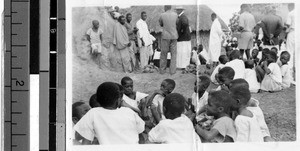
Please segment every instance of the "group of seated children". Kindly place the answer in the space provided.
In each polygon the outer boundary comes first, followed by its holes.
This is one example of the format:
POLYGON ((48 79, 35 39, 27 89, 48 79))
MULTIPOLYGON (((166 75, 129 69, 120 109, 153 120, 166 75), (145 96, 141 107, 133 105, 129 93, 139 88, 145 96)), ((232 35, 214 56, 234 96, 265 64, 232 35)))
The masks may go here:
POLYGON ((176 85, 174 80, 170 79, 163 80, 158 90, 156 90, 150 95, 133 90, 133 80, 129 77, 125 77, 121 80, 121 84, 113 82, 105 82, 99 85, 95 94, 91 95, 90 102, 91 109, 84 102, 75 102, 72 107, 72 112, 75 135, 73 139, 75 144, 98 144, 102 145, 121 144, 167 143, 185 143, 194 145, 198 145, 202 142, 236 142, 240 141, 247 142, 253 142, 272 141, 271 137, 262 112, 258 105, 258 101, 251 99, 248 82, 243 79, 237 79, 233 80, 234 74, 234 70, 230 67, 223 67, 216 76, 217 81, 222 81, 223 83, 219 90, 207 91, 211 81, 209 77, 205 76, 201 76, 197 77, 194 88, 194 92, 191 99, 187 99, 183 95, 176 93, 172 93, 176 85))
POLYGON ((211 79, 213 83, 217 84, 216 77, 221 68, 226 67, 231 67, 235 72, 234 80, 235 79, 241 78, 246 80, 249 84, 249 88, 251 93, 257 93, 261 91, 274 92, 279 91, 286 88, 289 88, 292 82, 292 78, 290 66, 288 64, 290 57, 289 52, 285 51, 280 52, 280 55, 278 55, 278 50, 276 47, 270 48, 272 49, 265 48, 260 51, 256 48, 252 50, 250 58, 244 61, 240 55, 239 50, 230 50, 229 56, 225 55, 221 55, 219 58, 219 65, 216 67, 211 75, 211 79), (230 60, 224 59, 228 57, 230 60))

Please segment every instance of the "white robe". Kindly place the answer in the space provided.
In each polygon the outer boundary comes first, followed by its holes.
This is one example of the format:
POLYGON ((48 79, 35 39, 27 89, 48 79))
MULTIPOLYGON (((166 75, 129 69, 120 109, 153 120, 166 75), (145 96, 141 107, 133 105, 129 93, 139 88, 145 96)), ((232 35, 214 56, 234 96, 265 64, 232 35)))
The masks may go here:
POLYGON ((218 62, 218 59, 220 55, 221 51, 221 47, 222 37, 224 34, 221 28, 221 25, 217 18, 213 21, 210 32, 209 46, 209 50, 210 62, 218 62))
POLYGON ((177 64, 177 68, 185 68, 190 64, 191 52, 191 41, 179 41, 181 42, 177 42, 177 58, 176 56, 177 60, 176 62, 177 64))

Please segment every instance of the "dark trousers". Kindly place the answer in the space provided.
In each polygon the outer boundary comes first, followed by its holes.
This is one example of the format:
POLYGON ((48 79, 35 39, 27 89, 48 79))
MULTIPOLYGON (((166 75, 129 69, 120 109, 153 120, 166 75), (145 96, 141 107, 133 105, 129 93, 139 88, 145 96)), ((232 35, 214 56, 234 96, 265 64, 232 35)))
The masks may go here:
POLYGON ((160 69, 161 73, 164 73, 166 69, 167 65, 167 55, 169 51, 171 54, 170 70, 170 74, 175 74, 176 72, 176 65, 177 47, 177 39, 162 39, 161 46, 160 63, 160 69))

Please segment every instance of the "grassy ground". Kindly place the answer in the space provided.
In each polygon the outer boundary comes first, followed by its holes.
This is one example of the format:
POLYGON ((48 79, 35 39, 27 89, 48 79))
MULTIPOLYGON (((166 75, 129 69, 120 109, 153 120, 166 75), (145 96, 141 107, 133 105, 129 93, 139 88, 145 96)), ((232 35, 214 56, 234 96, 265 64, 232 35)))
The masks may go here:
MULTIPOLYGON (((195 79, 195 75, 191 74, 183 74, 179 71, 175 74, 171 76, 167 73, 168 74, 161 75, 158 73, 141 73, 137 74, 131 73, 119 73, 108 71, 104 71, 98 68, 96 64, 91 61, 83 60, 73 57, 73 102, 81 100, 88 101, 90 96, 95 93, 98 86, 103 82, 107 81, 111 81, 120 83, 120 81, 124 76, 128 76, 132 78, 134 82, 134 89, 146 93, 151 93, 153 90, 158 89, 163 79, 168 78, 174 79, 176 82, 176 87, 174 91, 182 94, 187 97, 190 97, 193 92, 193 90, 195 79)), ((277 141, 296 141, 296 115, 295 92, 295 85, 290 88, 276 93, 271 93, 265 92, 257 94, 254 94, 251 96, 260 101, 260 106, 264 113, 266 122, 270 130, 271 136, 277 141)))

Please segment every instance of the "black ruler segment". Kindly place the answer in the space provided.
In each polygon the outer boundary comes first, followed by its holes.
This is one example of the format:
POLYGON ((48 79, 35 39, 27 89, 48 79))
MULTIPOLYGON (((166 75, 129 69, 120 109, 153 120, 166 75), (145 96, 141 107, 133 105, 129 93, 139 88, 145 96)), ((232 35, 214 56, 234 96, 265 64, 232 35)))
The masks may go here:
POLYGON ((56 119, 57 97, 57 47, 57 0, 50 0, 50 31, 49 29, 50 35, 50 44, 49 51, 50 55, 49 74, 50 78, 49 83, 50 88, 49 89, 49 140, 49 149, 55 151, 56 149, 57 142, 56 137, 56 119))
POLYGON ((40 15, 39 14, 40 4, 39 0, 31 0, 30 3, 30 74, 39 74, 39 34, 40 28, 39 29, 40 22, 40 18, 39 20, 40 15))

